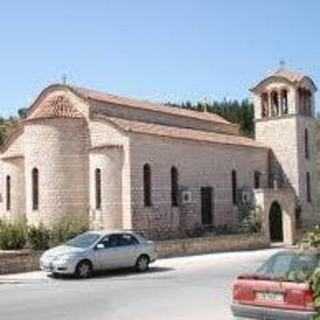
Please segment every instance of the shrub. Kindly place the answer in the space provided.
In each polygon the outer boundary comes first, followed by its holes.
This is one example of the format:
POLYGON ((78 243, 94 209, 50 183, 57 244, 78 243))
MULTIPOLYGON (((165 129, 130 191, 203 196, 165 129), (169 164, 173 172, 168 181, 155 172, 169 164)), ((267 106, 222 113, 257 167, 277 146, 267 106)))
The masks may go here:
POLYGON ((314 293, 314 298, 315 306, 318 311, 318 313, 314 320, 320 320, 320 280, 320 269, 318 268, 313 274, 310 280, 310 286, 314 293))
POLYGON ((30 245, 33 250, 45 250, 49 248, 50 235, 50 231, 42 224, 41 223, 38 227, 36 226, 30 226, 28 229, 28 241, 30 245))
POLYGON ((300 244, 300 247, 307 249, 310 248, 319 248, 320 246, 320 227, 318 226, 317 225, 314 229, 306 233, 303 238, 300 244))
POLYGON ((23 249, 26 243, 26 225, 25 221, 21 220, 17 221, 8 221, 2 220, 0 224, 0 248, 4 250, 18 250, 23 249))
MULTIPOLYGON (((316 226, 313 230, 307 232, 300 243, 300 247, 302 250, 306 250, 314 249, 318 251, 319 251, 320 247, 320 227, 316 226)), ((314 293, 314 298, 315 306, 318 311, 318 315, 313 319, 316 320, 320 320, 320 268, 317 268, 315 271, 308 280, 310 286, 314 293)))
POLYGON ((260 232, 262 228, 261 217, 261 208, 257 207, 253 208, 242 206, 243 207, 239 207, 239 221, 240 219, 239 231, 245 233, 256 233, 260 232))
POLYGON ((87 217, 81 217, 73 215, 67 215, 59 219, 56 223, 55 223, 50 231, 50 246, 54 246, 63 243, 80 234, 89 230, 89 222, 87 217))
POLYGON ((204 226, 200 224, 195 224, 195 226, 193 228, 184 230, 185 235, 189 238, 197 238, 201 237, 205 235, 206 231, 204 226))

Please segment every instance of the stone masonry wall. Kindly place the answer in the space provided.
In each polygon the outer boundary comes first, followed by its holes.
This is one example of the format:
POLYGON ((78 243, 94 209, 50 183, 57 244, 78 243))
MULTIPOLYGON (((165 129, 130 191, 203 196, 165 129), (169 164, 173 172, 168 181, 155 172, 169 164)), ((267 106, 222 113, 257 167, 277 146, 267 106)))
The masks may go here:
POLYGON ((22 250, 20 251, 0 251, 0 274, 19 273, 39 270, 39 261, 41 252, 33 252, 29 250, 22 250))
POLYGON ((58 218, 67 215, 88 216, 89 190, 88 186, 89 176, 89 156, 88 152, 89 144, 89 135, 87 123, 84 119, 76 119, 60 118, 58 119, 41 119, 25 125, 25 145, 26 199, 27 216, 29 223, 37 224, 41 221, 46 224, 50 224, 58 218), (39 172, 39 210, 33 210, 32 205, 32 177, 31 173, 33 168, 37 168, 39 172))
POLYGON ((156 243, 158 258, 163 258, 179 256, 214 253, 215 252, 235 251, 246 250, 255 250, 269 247, 270 243, 268 239, 261 234, 244 234, 240 235, 236 235, 214 236, 202 238, 162 241, 156 243))
POLYGON ((237 217, 235 208, 232 201, 231 172, 234 168, 237 172, 237 188, 248 187, 254 187, 254 170, 260 171, 262 175, 261 187, 266 186, 267 182, 268 158, 268 149, 252 148, 214 144, 197 143, 188 141, 157 137, 149 135, 131 134, 130 145, 131 176, 132 186, 132 229, 152 230, 159 232, 166 230, 177 231, 177 227, 191 228, 201 223, 201 210, 200 187, 213 186, 213 225, 233 225, 237 223, 237 217), (192 203, 175 208, 171 208, 171 184, 170 171, 172 166, 176 167, 178 171, 180 191, 185 188, 192 192, 192 203), (144 207, 143 196, 143 166, 146 162, 151 166, 152 176, 152 207, 144 207))
POLYGON ((316 151, 314 120, 308 117, 286 116, 288 117, 277 118, 259 121, 256 124, 256 137, 257 141, 261 142, 273 149, 272 150, 278 163, 279 163, 285 179, 288 183, 295 191, 296 195, 299 199, 302 209, 302 221, 305 226, 310 225, 320 220, 317 214, 317 189, 316 184, 318 180, 317 175, 316 167, 317 149, 316 151), (306 188, 306 173, 308 170, 311 175, 311 190, 313 202, 307 203, 306 188), (304 130, 306 127, 309 131, 309 159, 305 159, 304 148, 304 130))
MULTIPOLYGON (((119 206, 117 213, 124 229, 131 229, 131 208, 130 204, 131 200, 130 185, 130 173, 129 142, 128 137, 115 128, 107 122, 102 120, 93 120, 89 122, 91 146, 90 157, 90 213, 91 217, 98 217, 102 214, 105 214, 105 228, 109 225, 113 225, 113 223, 109 223, 107 213, 95 210, 95 192, 94 194, 95 187, 94 172, 98 165, 102 165, 101 169, 104 176, 103 171, 108 171, 113 170, 107 164, 110 153, 116 153, 118 152, 107 147, 108 145, 119 146, 121 149, 121 157, 112 159, 119 162, 115 163, 111 166, 121 168, 121 175, 115 185, 103 190, 102 199, 108 198, 110 202, 118 201, 120 200, 110 198, 110 194, 105 194, 108 192, 108 188, 122 188, 119 190, 112 190, 114 195, 115 193, 121 194, 121 203, 114 204, 119 206), (104 167, 101 162, 97 161, 98 158, 102 159, 105 164, 104 167), (105 146, 105 148, 100 148, 101 146, 105 146)), ((105 178, 102 182, 104 184, 110 184, 106 175, 105 178)), ((96 221, 92 221, 95 225, 96 221)))

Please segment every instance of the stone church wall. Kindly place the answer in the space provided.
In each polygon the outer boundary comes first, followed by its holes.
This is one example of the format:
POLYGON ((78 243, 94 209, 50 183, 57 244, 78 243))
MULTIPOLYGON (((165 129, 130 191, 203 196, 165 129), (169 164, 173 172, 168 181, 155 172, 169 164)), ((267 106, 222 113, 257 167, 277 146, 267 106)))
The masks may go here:
POLYGON ((234 168, 237 172, 238 188, 247 187, 253 187, 255 170, 262 172, 262 187, 267 185, 268 150, 264 149, 200 143, 139 134, 130 134, 130 151, 132 191, 132 224, 134 229, 151 229, 161 233, 161 230, 171 230, 175 232, 180 228, 191 228, 201 223, 201 212, 200 187, 213 186, 213 225, 233 225, 237 223, 237 217, 235 208, 232 202, 231 172, 234 168), (180 189, 186 188, 192 192, 192 204, 171 208, 171 191, 170 172, 172 165, 178 169, 180 189), (152 207, 144 207, 143 194, 143 166, 146 162, 151 166, 152 174, 152 207))
MULTIPOLYGON (((131 200, 130 185, 130 168, 129 141, 128 137, 112 126, 105 121, 95 120, 89 123, 90 131, 91 150, 90 153, 90 215, 93 217, 105 216, 105 226, 111 226, 119 228, 119 221, 121 221, 123 229, 131 229, 131 208, 130 204, 131 200), (102 166, 101 169, 110 172, 110 166, 107 165, 109 159, 114 158, 114 160, 119 162, 115 167, 119 166, 122 170, 120 177, 121 183, 116 182, 116 187, 121 189, 116 191, 121 194, 121 201, 118 205, 121 210, 115 211, 113 212, 119 216, 116 220, 105 212, 96 212, 95 206, 94 193, 95 188, 94 171, 100 163, 102 166), (108 145, 121 147, 121 157, 117 157, 116 154, 119 150, 106 148, 108 145), (109 216, 112 221, 108 221, 108 216, 109 216), (105 164, 103 166, 100 160, 105 164), (98 147, 102 145, 102 149, 98 147)), ((102 225, 99 221, 98 225, 102 225)), ((110 181, 106 181, 108 184, 110 181)))
POLYGON ((82 119, 54 119, 44 120, 42 119, 26 124, 25 129, 25 149, 26 195, 26 212, 29 222, 36 224, 41 221, 47 224, 54 222, 60 217, 66 215, 75 215, 79 216, 88 214, 89 193, 88 184, 89 179, 88 164, 89 159, 88 150, 88 130, 86 122, 82 119), (31 173, 33 168, 37 168, 39 172, 39 210, 33 210, 32 205, 32 177, 31 173))
POLYGON ((1 162, 2 171, 1 188, 2 199, 0 217, 7 218, 18 219, 25 216, 26 209, 25 204, 25 163, 23 157, 19 157, 15 158, 11 158, 1 162), (7 200, 6 189, 7 179, 8 175, 10 178, 10 183, 11 187, 10 196, 10 210, 7 210, 7 200))
POLYGON ((0 217, 16 219, 25 215, 25 169, 23 153, 24 155, 24 142, 23 129, 15 134, 10 145, 6 148, 0 158, 0 192, 1 196, 0 203, 0 217), (10 176, 11 191, 10 210, 7 210, 6 189, 6 180, 7 176, 10 176))

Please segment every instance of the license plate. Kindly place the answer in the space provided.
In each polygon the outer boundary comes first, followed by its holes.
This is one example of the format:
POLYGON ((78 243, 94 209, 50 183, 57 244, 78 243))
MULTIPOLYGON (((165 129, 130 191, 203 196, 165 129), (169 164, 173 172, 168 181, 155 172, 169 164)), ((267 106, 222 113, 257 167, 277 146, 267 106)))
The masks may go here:
POLYGON ((284 295, 282 293, 266 292, 257 292, 256 295, 256 299, 262 301, 280 302, 283 302, 284 300, 284 295))

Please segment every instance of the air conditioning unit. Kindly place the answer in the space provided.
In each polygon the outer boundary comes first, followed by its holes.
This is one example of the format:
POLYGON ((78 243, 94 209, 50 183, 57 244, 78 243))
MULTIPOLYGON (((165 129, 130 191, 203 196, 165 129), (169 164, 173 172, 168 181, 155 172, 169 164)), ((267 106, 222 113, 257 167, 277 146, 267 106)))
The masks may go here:
POLYGON ((188 204, 192 202, 192 192, 189 190, 183 190, 181 193, 181 200, 182 204, 188 204))

